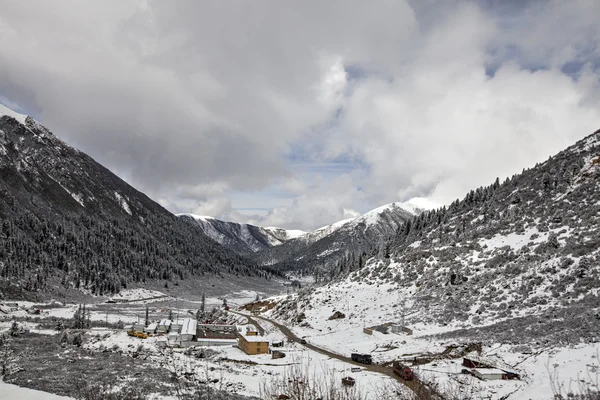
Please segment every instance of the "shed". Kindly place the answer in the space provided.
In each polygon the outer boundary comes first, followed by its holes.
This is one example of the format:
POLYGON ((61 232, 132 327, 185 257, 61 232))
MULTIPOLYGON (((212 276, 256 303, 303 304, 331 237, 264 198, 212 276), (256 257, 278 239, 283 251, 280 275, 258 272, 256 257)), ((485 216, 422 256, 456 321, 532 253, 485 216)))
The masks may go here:
POLYGON ((140 323, 135 323, 137 324, 133 324, 132 330, 135 332, 143 333, 145 330, 145 325, 140 323))
POLYGON ((196 336, 197 324, 197 320, 190 318, 185 318, 182 325, 181 332, 181 340, 184 341, 192 341, 195 336, 196 336))
POLYGON ((480 379, 485 380, 498 380, 507 379, 507 374, 502 370, 495 368, 472 368, 471 371, 473 375, 480 379))

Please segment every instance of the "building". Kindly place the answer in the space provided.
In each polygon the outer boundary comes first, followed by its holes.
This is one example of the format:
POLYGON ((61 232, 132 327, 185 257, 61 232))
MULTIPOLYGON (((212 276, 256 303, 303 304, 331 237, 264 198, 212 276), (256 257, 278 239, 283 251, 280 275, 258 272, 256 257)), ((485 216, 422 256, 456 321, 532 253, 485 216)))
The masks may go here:
POLYGON ((400 324, 391 324, 389 325, 390 329, 390 332, 397 334, 399 334, 404 333, 408 335, 412 335, 413 331, 409 328, 400 324))
POLYGON ((184 341, 192 341, 196 335, 197 327, 197 322, 195 319, 189 318, 185 318, 182 325, 181 332, 181 340, 184 341))
POLYGON ((196 336, 198 339, 202 338, 207 339, 236 339, 237 336, 236 331, 236 327, 233 325, 207 324, 197 324, 196 336))
POLYGON ((494 364, 490 361, 474 355, 468 357, 464 357, 463 360, 462 365, 467 368, 492 368, 494 364))
POLYGON ((178 319, 172 323, 170 327, 169 332, 178 333, 180 333, 183 325, 183 321, 180 319, 178 319))
POLYGON ((484 380, 497 380, 508 379, 507 374, 502 370, 495 368, 471 368, 471 373, 478 378, 484 380))
POLYGON ((246 336, 240 335, 238 339, 238 347, 248 355, 265 354, 269 352, 269 342, 264 337, 253 335, 246 336))
POLYGON ((246 336, 257 336, 258 334, 258 332, 254 326, 250 325, 249 324, 246 328, 246 336))
POLYGON ((160 334, 165 334, 168 332, 171 325, 172 321, 167 319, 164 319, 159 322, 157 329, 157 333, 160 334))
POLYGON ((145 325, 140 323, 137 323, 133 325, 132 330, 133 331, 137 333, 143 333, 145 330, 145 325))
POLYGON ((157 329, 158 325, 157 323, 150 323, 144 330, 144 332, 148 334, 155 334, 157 329))

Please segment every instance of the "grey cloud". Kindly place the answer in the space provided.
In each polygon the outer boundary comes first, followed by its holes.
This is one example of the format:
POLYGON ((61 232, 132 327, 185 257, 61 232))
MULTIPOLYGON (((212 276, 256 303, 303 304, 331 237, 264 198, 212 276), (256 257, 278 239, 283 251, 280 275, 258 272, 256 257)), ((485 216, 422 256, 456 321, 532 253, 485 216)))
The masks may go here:
POLYGON ((597 68, 598 49, 592 45, 600 40, 596 19, 600 3, 592 0, 533 2, 522 8, 494 8, 498 2, 382 1, 191 1, 123 1, 81 2, 76 0, 4 2, 0 22, 0 95, 26 108, 72 144, 84 150, 171 209, 185 211, 192 208, 221 217, 308 229, 329 223, 347 214, 344 210, 373 208, 381 204, 416 196, 431 196, 444 203, 472 188, 517 171, 544 158, 595 129, 600 109, 597 68), (232 208, 229 191, 253 192, 275 185, 296 198, 291 207, 278 207, 265 216, 243 216, 232 208), (339 158, 354 159, 365 168, 359 173, 339 173, 335 178, 295 173, 283 155, 304 148, 311 163, 326 163, 339 158), (574 80, 559 69, 570 61, 588 65, 574 80), (349 67, 361 72, 360 80, 343 72, 349 67), (493 78, 485 74, 491 64, 496 70, 493 78), (578 23, 558 23, 563 16, 578 23), (543 71, 530 72, 533 64, 543 71))

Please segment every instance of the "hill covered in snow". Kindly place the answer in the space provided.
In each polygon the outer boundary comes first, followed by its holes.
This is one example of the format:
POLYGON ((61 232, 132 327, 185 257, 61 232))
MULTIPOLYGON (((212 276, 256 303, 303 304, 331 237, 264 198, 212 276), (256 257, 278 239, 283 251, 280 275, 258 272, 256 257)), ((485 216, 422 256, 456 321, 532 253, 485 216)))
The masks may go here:
POLYGON ((205 234, 217 242, 241 254, 247 254, 257 252, 275 246, 280 245, 289 240, 306 235, 306 232, 298 230, 288 230, 280 228, 268 227, 261 227, 249 224, 243 224, 219 220, 211 217, 195 215, 195 214, 182 213, 176 215, 182 218, 192 221, 200 227, 205 234))

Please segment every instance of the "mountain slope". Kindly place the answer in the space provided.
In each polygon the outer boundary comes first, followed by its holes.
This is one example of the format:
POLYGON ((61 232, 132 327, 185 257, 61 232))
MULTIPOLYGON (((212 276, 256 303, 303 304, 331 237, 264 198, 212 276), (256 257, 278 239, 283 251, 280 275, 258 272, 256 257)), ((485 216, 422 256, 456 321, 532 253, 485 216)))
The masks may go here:
POLYGON ((288 230, 270 227, 266 228, 253 225, 222 221, 211 217, 200 216, 192 214, 176 214, 181 218, 194 221, 202 230, 209 237, 228 248, 233 250, 240 254, 249 254, 282 244, 288 240, 304 235, 305 232, 294 230, 288 230))
POLYGON ((356 268, 370 256, 376 253, 389 238, 393 236, 401 225, 415 216, 420 210, 403 203, 393 203, 378 208, 356 218, 342 221, 316 230, 294 239, 288 241, 279 246, 270 248, 256 254, 254 258, 262 265, 271 265, 276 268, 288 271, 300 270, 315 273, 318 277, 322 275, 335 275, 356 268))
POLYGON ((322 320, 338 307, 348 311, 348 324, 370 326, 404 319, 415 331, 444 332, 442 340, 459 338, 467 342, 526 344, 536 347, 576 344, 582 342, 597 342, 600 323, 600 130, 546 161, 509 179, 472 191, 461 201, 456 201, 446 208, 424 213, 403 225, 391 245, 389 253, 371 258, 364 267, 329 285, 303 292, 297 297, 281 301, 273 313, 277 318, 293 321, 302 316, 307 327, 318 327, 320 331, 339 331, 338 322, 322 320))
POLYGON ((28 290, 45 290, 51 284, 60 282, 64 287, 85 288, 95 293, 114 292, 132 282, 181 279, 187 276, 208 273, 229 273, 256 275, 267 275, 266 270, 254 268, 251 262, 234 254, 205 236, 198 227, 181 220, 133 188, 85 154, 67 145, 30 117, 23 116, 1 107, 0 113, 0 277, 28 290))

